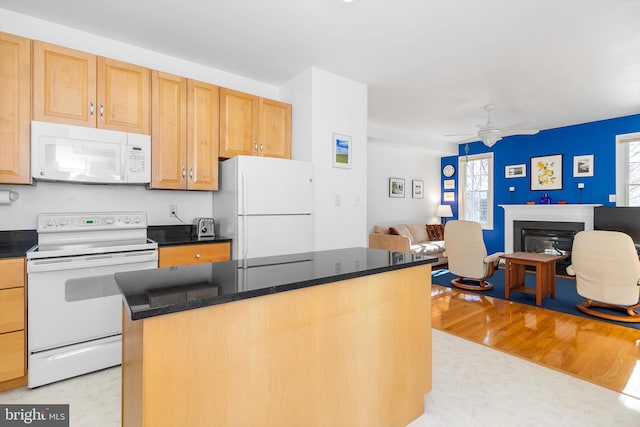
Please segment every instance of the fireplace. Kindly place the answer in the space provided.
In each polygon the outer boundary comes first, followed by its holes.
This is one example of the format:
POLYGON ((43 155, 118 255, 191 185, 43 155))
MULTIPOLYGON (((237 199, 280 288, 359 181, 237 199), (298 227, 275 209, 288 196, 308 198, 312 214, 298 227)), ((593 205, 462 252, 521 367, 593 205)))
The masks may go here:
POLYGON ((584 223, 580 222, 533 221, 513 221, 513 237, 514 235, 513 247, 515 251, 543 253, 558 255, 567 255, 567 258, 556 261, 556 273, 566 275, 566 267, 571 264, 571 250, 574 237, 576 233, 585 229, 584 223))

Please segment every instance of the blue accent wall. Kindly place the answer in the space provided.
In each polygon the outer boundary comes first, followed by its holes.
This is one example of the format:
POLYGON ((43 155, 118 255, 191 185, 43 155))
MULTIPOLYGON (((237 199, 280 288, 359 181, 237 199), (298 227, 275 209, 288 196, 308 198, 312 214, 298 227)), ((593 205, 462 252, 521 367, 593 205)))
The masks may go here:
MULTIPOLYGON (((504 204, 523 204, 529 201, 539 202, 542 195, 547 192, 553 204, 563 200, 569 203, 592 203, 607 206, 616 206, 609 202, 609 194, 615 194, 615 135, 640 132, 640 114, 559 128, 542 131, 535 135, 525 135, 506 137, 490 148, 480 142, 468 143, 469 155, 494 152, 494 229, 483 231, 488 253, 504 250, 504 210, 497 205, 504 204), (530 187, 531 183, 531 157, 544 156, 562 154, 562 168, 563 188, 559 190, 532 191, 530 187), (573 177, 573 157, 594 154, 594 175, 590 177, 573 177), (526 163, 526 177, 505 178, 505 166, 526 163), (581 194, 577 187, 578 183, 585 183, 581 194), (508 192, 510 186, 516 187, 513 193, 508 192)), ((442 177, 442 203, 451 204, 455 219, 458 212, 458 156, 441 157, 441 168, 450 163, 456 167, 456 174, 451 178, 442 177), (454 191, 456 200, 452 202, 444 202, 444 191, 454 191), (455 179, 455 190, 444 190, 444 182, 448 179, 455 179)), ((459 146, 459 156, 464 156, 465 143, 459 146)))

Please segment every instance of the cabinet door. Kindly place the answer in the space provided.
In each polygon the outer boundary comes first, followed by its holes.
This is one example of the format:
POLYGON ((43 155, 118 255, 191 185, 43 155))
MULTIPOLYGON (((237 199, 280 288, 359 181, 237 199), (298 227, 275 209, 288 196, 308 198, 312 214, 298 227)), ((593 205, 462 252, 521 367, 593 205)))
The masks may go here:
POLYGON ((0 382, 21 377, 25 375, 25 356, 26 352, 25 345, 25 335, 23 330, 4 334, 0 334, 0 352, 2 363, 0 363, 0 382))
POLYGON ((219 88, 215 85, 189 80, 188 85, 188 130, 187 135, 188 183, 187 187, 192 190, 218 190, 219 121, 219 88))
POLYGON ((31 75, 31 40, 0 32, 0 97, 0 149, 0 183, 27 184, 31 182, 30 167, 31 75))
POLYGON ((33 48, 33 120, 55 122, 96 127, 96 57, 90 54, 34 40, 33 48))
POLYGON ((24 329, 25 317, 25 302, 24 287, 16 288, 0 290, 0 334, 7 332, 11 332, 24 329))
POLYGON ((159 268, 222 261, 226 261, 231 259, 230 248, 230 243, 225 242, 221 243, 200 244, 165 247, 159 248, 159 258, 158 263, 159 268))
POLYGON ((264 156, 291 159, 291 123, 292 109, 290 104, 262 98, 260 99, 259 134, 259 143, 260 155, 264 156))
POLYGON ((97 98, 98 102, 97 109, 97 127, 102 128, 130 132, 149 134, 150 130, 150 71, 146 68, 103 57, 98 57, 97 68, 97 85, 98 89, 97 98))
POLYGON ((187 82, 185 78, 153 70, 152 75, 152 142, 152 175, 150 187, 160 189, 186 189, 186 166, 187 112, 187 82))
POLYGON ((259 98, 253 95, 224 88, 220 88, 220 157, 224 158, 228 158, 240 155, 258 155, 257 147, 258 141, 258 120, 259 98))

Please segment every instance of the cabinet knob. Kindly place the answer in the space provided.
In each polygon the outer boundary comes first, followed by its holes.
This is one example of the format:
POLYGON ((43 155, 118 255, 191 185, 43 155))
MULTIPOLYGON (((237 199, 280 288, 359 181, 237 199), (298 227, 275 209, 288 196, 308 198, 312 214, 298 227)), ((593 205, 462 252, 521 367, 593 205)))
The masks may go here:
POLYGON ((189 175, 191 179, 192 181, 193 179, 193 170, 194 169, 190 168, 189 175))
POLYGON ((94 106, 93 102, 90 102, 89 111, 90 117, 93 117, 94 113, 94 106))
POLYGON ((100 117, 102 120, 104 113, 104 106, 102 102, 100 105, 99 111, 100 117))
POLYGON ((181 173, 183 180, 186 176, 186 168, 184 167, 182 169, 182 173, 181 173))
POLYGON ((260 146, 260 151, 263 152, 264 151, 263 147, 263 143, 261 143, 260 146))
POLYGON ((198 260, 201 256, 198 252, 195 256, 198 260))
POLYGON ((254 152, 257 152, 258 150, 258 143, 256 142, 254 142, 254 152))

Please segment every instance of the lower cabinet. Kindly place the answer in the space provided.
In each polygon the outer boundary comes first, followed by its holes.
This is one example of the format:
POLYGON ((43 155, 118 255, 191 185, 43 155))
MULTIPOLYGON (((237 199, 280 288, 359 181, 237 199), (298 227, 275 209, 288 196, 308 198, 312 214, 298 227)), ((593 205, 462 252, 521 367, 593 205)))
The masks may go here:
POLYGON ((159 248, 159 268, 167 267, 205 263, 231 260, 231 248, 229 242, 219 242, 221 243, 198 244, 173 246, 163 247, 159 248))
POLYGON ((0 270, 3 274, 0 278, 0 391, 6 390, 26 385, 26 347, 25 324, 26 315, 25 304, 25 263, 24 258, 9 258, 0 260, 0 270))

